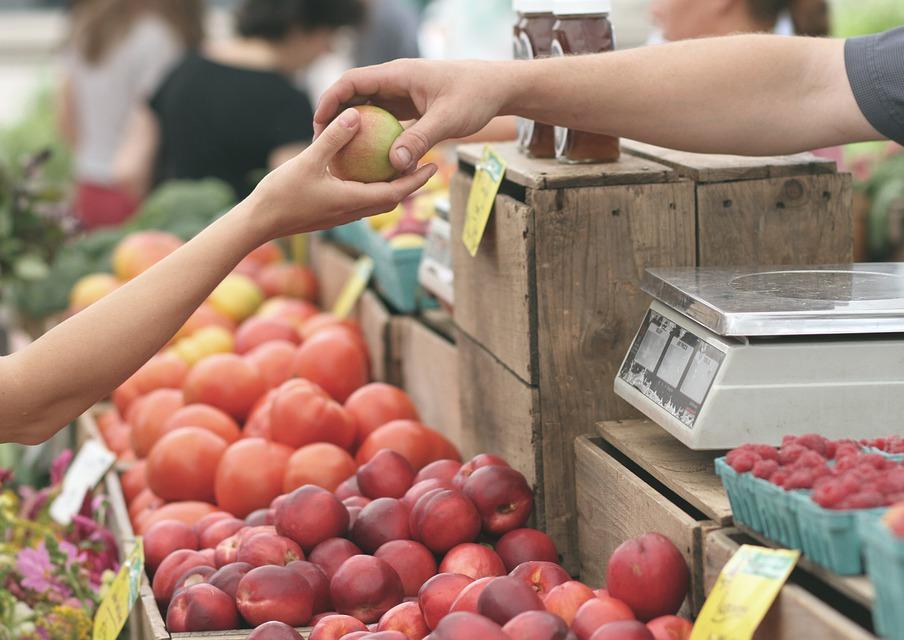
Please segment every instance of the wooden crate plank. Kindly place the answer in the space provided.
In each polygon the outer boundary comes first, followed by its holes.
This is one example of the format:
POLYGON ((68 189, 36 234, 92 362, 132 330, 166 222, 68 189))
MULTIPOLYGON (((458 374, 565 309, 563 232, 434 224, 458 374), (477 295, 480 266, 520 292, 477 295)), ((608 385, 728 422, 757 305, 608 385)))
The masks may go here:
MULTIPOLYGON (((499 195, 476 256, 472 257, 459 239, 452 242, 452 256, 455 272, 455 296, 454 319, 459 328, 485 347, 526 383, 536 382, 536 312, 532 309, 531 292, 536 287, 533 278, 533 216, 527 206, 508 196, 499 195)), ((451 191, 452 206, 451 225, 453 239, 461 238, 464 222, 465 205, 472 181, 471 177, 459 172, 453 179, 451 191)))
POLYGON ((311 242, 312 266, 318 276, 320 304, 323 309, 328 311, 332 309, 343 287, 354 272, 354 260, 336 245, 325 239, 314 235, 311 242))
POLYGON ((401 320, 404 328, 399 348, 401 367, 401 387, 409 394, 418 410, 422 422, 439 431, 458 446, 463 442, 458 373, 458 353, 456 345, 415 319, 406 318, 401 320))
POLYGON ((143 631, 144 640, 169 640, 170 635, 166 628, 165 623, 160 613, 149 582, 146 576, 142 576, 142 581, 139 596, 139 600, 136 604, 136 608, 141 618, 141 624, 143 631))
POLYGON ((356 307, 354 314, 361 327, 367 347, 371 366, 370 371, 371 379, 377 381, 388 382, 391 375, 390 334, 390 323, 393 317, 374 291, 367 290, 363 294, 356 307))
MULTIPOLYGON (((822 640, 864 640, 876 638, 872 634, 798 585, 789 582, 783 589, 756 633, 755 638, 762 640, 795 640, 799 638, 818 638, 822 640)), ((724 566, 741 545, 732 538, 734 528, 710 532, 705 536, 703 547, 703 582, 706 595, 710 592, 724 566)))
POLYGON ((815 174, 836 173, 836 165, 834 161, 806 153, 783 156, 761 157, 694 153, 675 150, 630 140, 622 140, 622 151, 632 155, 653 160, 674 169, 678 175, 703 183, 773 178, 815 174))
POLYGON ((853 222, 851 208, 852 192, 850 175, 838 174, 699 185, 697 189, 698 213, 698 264, 702 266, 833 264, 851 261, 853 254, 853 222))
MULTIPOLYGON (((466 335, 460 334, 458 343, 459 381, 461 404, 462 439, 460 445, 465 458, 484 452, 499 455, 506 459, 512 467, 523 473, 532 486, 536 486, 542 477, 537 425, 538 415, 537 390, 524 383, 491 354, 466 335)), ((538 502, 535 510, 541 518, 543 513, 542 490, 537 490, 538 502)))
POLYGON ((602 439, 583 436, 575 440, 576 462, 576 485, 578 497, 578 530, 580 542, 580 564, 582 581, 594 587, 605 583, 605 563, 615 549, 626 540, 650 532, 658 532, 671 540, 685 557, 692 574, 692 581, 689 601, 685 605, 685 612, 695 609, 695 593, 701 593, 696 576, 701 574, 694 569, 699 565, 703 529, 710 526, 708 522, 696 520, 662 495, 601 448, 602 439))
MULTIPOLYGON (((576 187, 659 183, 674 179, 675 173, 665 165, 632 155, 625 154, 617 163, 565 165, 556 161, 530 158, 519 152, 515 143, 498 143, 491 146, 507 163, 506 180, 530 189, 554 189, 576 187)), ((480 162, 485 144, 480 144, 459 145, 458 151, 461 162, 474 166, 480 162)))
POLYGON ((637 411, 614 394, 613 381, 650 300, 639 288, 647 266, 686 266, 694 264, 694 202, 691 182, 568 190, 563 192, 531 192, 528 199, 536 214, 537 315, 543 468, 549 533, 557 540, 569 540, 565 552, 576 549, 573 444, 575 436, 591 432, 597 420, 637 417, 637 411))
POLYGON ((628 457, 635 463, 712 520, 722 526, 729 526, 733 520, 729 501, 720 479, 715 475, 714 461, 722 452, 696 451, 689 449, 656 424, 648 420, 603 421, 597 425, 597 432, 610 444, 628 457))

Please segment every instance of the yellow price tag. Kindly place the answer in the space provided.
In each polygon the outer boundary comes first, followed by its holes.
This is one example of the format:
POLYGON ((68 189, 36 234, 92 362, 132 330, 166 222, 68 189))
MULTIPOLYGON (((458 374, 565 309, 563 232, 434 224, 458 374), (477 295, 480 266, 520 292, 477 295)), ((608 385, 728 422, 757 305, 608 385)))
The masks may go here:
POLYGON ((793 570, 800 556, 799 550, 771 549, 744 544, 724 567, 693 628, 690 640, 750 640, 793 570))
POLYGON ((499 189, 505 173, 506 163, 490 146, 485 146, 482 158, 476 169, 466 208, 466 215, 462 238, 464 244, 472 257, 476 256, 479 245, 481 241, 499 189))
POLYGON ((354 272, 345 284, 334 305, 332 313, 338 318, 343 319, 347 317, 366 288, 373 272, 374 266, 373 260, 367 256, 362 256, 356 263, 354 272))
POLYGON ((93 632, 93 640, 115 640, 124 626, 131 610, 138 596, 141 578, 144 567, 143 541, 139 537, 110 586, 108 591, 98 608, 95 618, 93 632))

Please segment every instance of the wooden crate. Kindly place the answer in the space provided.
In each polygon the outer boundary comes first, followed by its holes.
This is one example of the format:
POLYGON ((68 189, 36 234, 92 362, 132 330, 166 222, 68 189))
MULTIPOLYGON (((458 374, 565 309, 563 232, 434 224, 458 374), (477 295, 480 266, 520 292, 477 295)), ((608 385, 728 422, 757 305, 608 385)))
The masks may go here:
MULTIPOLYGON (((728 263, 845 262, 851 257, 850 178, 836 173, 831 165, 811 158, 736 160, 722 158, 713 169, 684 170, 671 154, 641 156, 627 152, 617 164, 570 166, 522 157, 511 144, 493 146, 509 164, 476 258, 471 258, 460 241, 451 242, 455 275, 455 322, 462 335, 459 350, 464 446, 512 456, 538 481, 538 523, 553 535, 571 569, 576 565, 577 538, 575 517, 573 440, 597 421, 636 417, 637 412, 615 395, 612 382, 650 300, 639 288, 645 268, 728 263)), ((460 148, 460 170, 452 180, 452 238, 461 238, 465 207, 482 146, 467 145, 460 148)))
MULTIPOLYGON (((864 589, 853 580, 838 577, 830 582, 815 579, 805 571, 797 570, 782 590, 754 637, 763 640, 796 640, 802 638, 817 638, 821 640, 866 640, 876 638, 864 625, 869 623, 868 603, 863 599, 869 597, 869 591, 864 589), (850 583, 841 591, 837 588, 845 582, 850 583)), ((709 593, 724 566, 742 543, 753 543, 751 539, 733 528, 707 532, 703 545, 703 582, 705 593, 709 593)))
MULTIPOLYGON (((583 581, 594 586, 605 584, 606 563, 612 552, 626 540, 653 531, 668 537, 683 554, 691 572, 690 593, 684 609, 685 614, 696 614, 702 605, 704 593, 702 581, 702 542, 708 532, 731 522, 730 509, 724 494, 719 496, 707 482, 701 480, 699 470, 708 464, 703 454, 681 457, 678 442, 674 448, 653 443, 644 466, 638 465, 611 442, 617 441, 603 426, 600 431, 607 436, 581 436, 575 442, 576 462, 577 524, 580 555, 580 574, 583 581), (663 482, 650 472, 652 468, 658 469, 663 482)), ((642 440, 634 439, 631 446, 644 446, 642 440)))

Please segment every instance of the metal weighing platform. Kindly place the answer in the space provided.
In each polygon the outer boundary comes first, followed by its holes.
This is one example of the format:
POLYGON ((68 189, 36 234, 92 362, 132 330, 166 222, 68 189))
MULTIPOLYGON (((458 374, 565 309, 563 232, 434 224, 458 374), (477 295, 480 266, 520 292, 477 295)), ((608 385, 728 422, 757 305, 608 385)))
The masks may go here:
POLYGON ((817 432, 831 438, 854 438, 904 434, 904 262, 753 270, 722 268, 648 269, 642 288, 654 298, 615 380, 615 392, 692 449, 726 449, 748 442, 779 444, 783 435, 817 432))

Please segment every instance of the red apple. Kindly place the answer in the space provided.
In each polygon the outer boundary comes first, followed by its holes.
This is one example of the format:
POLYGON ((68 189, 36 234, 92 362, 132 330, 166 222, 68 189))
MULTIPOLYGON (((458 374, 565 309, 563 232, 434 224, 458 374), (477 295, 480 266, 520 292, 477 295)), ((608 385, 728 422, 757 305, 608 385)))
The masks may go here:
POLYGON ((284 623, 277 621, 269 621, 255 628, 248 637, 247 640, 302 640, 302 636, 292 627, 284 623))
POLYGON ((518 566, 509 574, 524 581, 530 586, 543 598, 555 587, 571 579, 568 573, 557 563, 543 561, 529 561, 518 566))
POLYGON ((492 577, 505 575, 505 569, 501 559, 493 550, 486 546, 474 543, 463 543, 453 548, 446 554, 441 563, 439 569, 440 573, 459 573, 475 579, 486 577, 492 577))
POLYGON ((431 636, 431 640, 513 640, 496 623, 480 615, 466 612, 457 612, 444 617, 431 636))
POLYGON ((349 520, 349 514, 346 508, 337 497, 322 488, 311 485, 305 485, 288 494, 275 510, 275 526, 278 533, 293 540, 301 546, 304 551, 309 552, 320 543, 330 538, 343 536, 347 532, 349 520))
POLYGON ((275 565, 285 565, 295 560, 304 560, 303 552, 297 543, 286 537, 275 534, 261 533, 246 539, 238 546, 237 561, 249 563, 254 566, 275 565))
POLYGON ((523 526, 530 516, 533 506, 533 493, 524 476, 510 467, 496 466, 490 466, 477 469, 464 484, 464 493, 475 505, 481 517, 483 530, 494 535, 501 535, 523 526))
POLYGON ((356 474, 358 486, 364 496, 373 499, 385 497, 401 499, 407 490, 412 486, 416 472, 406 458, 395 451, 388 449, 382 449, 372 458, 358 469, 356 474))
POLYGON ((463 465, 453 478, 453 483, 457 489, 462 490, 468 478, 478 469, 488 466, 498 466, 509 467, 508 463, 502 458, 491 454, 479 454, 463 465))
POLYGON ((414 484, 430 479, 434 479, 452 483, 453 479, 462 467, 462 463, 455 460, 447 459, 438 460, 427 465, 420 470, 415 477, 414 484))
POLYGON ((684 618, 672 615, 668 615, 653 619, 646 625, 656 640, 689 640, 693 629, 692 623, 684 618))
POLYGON ((495 546, 495 550, 503 560, 507 571, 511 571, 524 562, 537 561, 558 562, 558 554, 555 544, 548 535, 535 529, 523 528, 510 531, 501 537, 495 546))
POLYGON ((403 589, 401 579, 388 563, 372 556, 358 555, 346 560, 331 579, 330 586, 331 597, 337 611, 343 614, 350 615, 366 623, 376 622, 387 611, 402 601, 403 589))
POLYGON ((618 599, 608 598, 594 598, 584 603, 578 610, 571 628, 580 640, 588 640, 598 629, 607 624, 619 621, 630 621, 635 619, 634 614, 626 604, 618 599))
POLYGON ((394 540, 385 543, 376 550, 374 556, 385 561, 398 573, 403 585, 403 592, 406 597, 415 597, 424 583, 437 573, 436 561, 430 550, 420 543, 409 540, 394 540))
POLYGON ((416 602, 403 602, 386 612, 379 620, 378 631, 399 631, 406 640, 421 640, 431 633, 416 602))
POLYGON ((483 590, 478 599, 478 613, 494 621, 498 624, 503 625, 519 614, 528 611, 544 611, 543 604, 536 592, 521 580, 508 576, 504 576, 492 579, 483 590))
POLYGON ((644 624, 638 621, 617 621, 605 625, 598 629, 590 638, 590 640, 655 640, 653 635, 644 624))
POLYGON ((568 625, 558 616, 548 612, 538 611, 526 611, 513 618, 503 626, 503 630, 513 639, 524 640, 568 640, 568 625))
POLYGON ((359 547, 367 553, 372 553, 385 543, 394 540, 404 540, 410 538, 409 524, 409 511, 399 500, 392 498, 377 498, 362 509, 357 518, 351 532, 351 538, 359 547))
POLYGON ((460 574, 441 573, 426 581, 419 591, 418 596, 418 602, 427 624, 430 629, 435 629, 442 618, 448 614, 453 603, 462 590, 474 581, 470 578, 460 574))
POLYGON ((286 567, 276 566, 263 566, 252 569, 239 582, 236 597, 239 612, 246 621, 256 626, 268 621, 275 620, 294 627, 303 626, 311 619, 313 607, 313 594, 309 583, 298 573, 286 567))
POLYGON ((578 581, 567 581, 553 588, 545 597, 543 601, 546 610, 557 615, 564 620, 567 625, 571 626, 578 609, 587 601, 596 597, 589 587, 578 581))
POLYGON ((308 640, 336 640, 347 637, 347 634, 358 631, 367 633, 367 628, 364 623, 351 616, 338 614, 333 614, 321 618, 314 626, 308 640))
POLYGON ((170 520, 163 520, 150 526, 144 534, 144 544, 145 562, 149 570, 149 575, 153 575, 157 568, 164 559, 174 551, 181 549, 197 550, 199 545, 198 537, 192 528, 180 521, 170 520))
POLYGON ((657 617, 677 613, 688 593, 690 577, 688 567, 681 553, 669 539, 657 533, 649 533, 635 539, 627 541, 616 549, 609 560, 606 573, 606 584, 610 595, 625 602, 634 612, 639 620, 647 621, 657 617))
POLYGON ((443 553, 463 544, 475 541, 480 532, 480 517, 472 502, 460 491, 437 489, 427 493, 419 498, 411 512, 409 521, 411 536, 435 553, 443 553))
POLYGON ((350 541, 343 538, 332 538, 323 542, 313 549, 308 557, 309 561, 320 567, 324 572, 328 579, 332 579, 338 569, 345 561, 354 556, 362 554, 362 550, 350 541))
POLYGON ((166 620, 167 630, 174 633, 205 631, 219 631, 239 628, 239 619, 234 601, 224 592, 209 584, 200 583, 187 587, 176 594, 167 611, 166 620))
POLYGON ((224 566, 220 568, 208 579, 208 583, 227 593, 234 601, 239 583, 244 575, 254 567, 251 564, 235 562, 224 566))
POLYGON ((195 550, 181 549, 169 554, 161 563, 155 573, 152 584, 152 588, 155 598, 162 609, 166 608, 172 596, 177 580, 188 570, 197 566, 209 566, 209 562, 202 554, 195 550))
POLYGON ((464 612, 479 613, 478 608, 478 601, 481 594, 486 587, 496 577, 484 577, 476 580, 464 587, 452 603, 449 609, 449 613, 460 612, 464 612))

